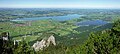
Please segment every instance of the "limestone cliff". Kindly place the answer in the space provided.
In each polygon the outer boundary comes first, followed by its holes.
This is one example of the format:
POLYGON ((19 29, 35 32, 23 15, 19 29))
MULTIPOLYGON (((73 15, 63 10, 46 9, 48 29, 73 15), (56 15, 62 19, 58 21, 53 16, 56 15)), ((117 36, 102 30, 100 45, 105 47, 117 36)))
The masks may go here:
POLYGON ((40 41, 36 41, 38 42, 34 43, 32 47, 36 50, 34 51, 38 51, 41 50, 45 47, 49 47, 50 43, 51 43, 55 46, 56 45, 55 38, 52 34, 51 36, 46 39, 47 38, 44 38, 40 41))

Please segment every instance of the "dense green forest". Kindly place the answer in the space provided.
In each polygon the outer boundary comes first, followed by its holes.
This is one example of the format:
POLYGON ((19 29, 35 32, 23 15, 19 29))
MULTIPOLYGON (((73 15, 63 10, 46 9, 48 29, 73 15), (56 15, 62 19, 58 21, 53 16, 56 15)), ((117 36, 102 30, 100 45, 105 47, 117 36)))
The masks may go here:
POLYGON ((18 46, 14 46, 13 43, 13 41, 12 40, 6 41, 2 41, 4 40, 0 39, 1 40, 0 49, 1 54, 120 54, 120 50, 119 52, 120 48, 120 20, 117 21, 113 23, 113 27, 110 29, 105 30, 97 32, 92 32, 90 33, 88 39, 83 43, 85 44, 79 45, 65 46, 61 44, 61 45, 54 46, 50 45, 50 47, 46 48, 43 49, 43 50, 35 52, 28 44, 29 43, 26 43, 24 39, 23 39, 19 45, 18 46))

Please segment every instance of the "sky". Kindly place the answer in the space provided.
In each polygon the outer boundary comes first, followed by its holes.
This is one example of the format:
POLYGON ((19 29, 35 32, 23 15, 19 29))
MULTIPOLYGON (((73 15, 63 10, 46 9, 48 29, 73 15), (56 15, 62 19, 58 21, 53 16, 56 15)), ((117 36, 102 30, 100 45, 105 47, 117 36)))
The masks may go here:
POLYGON ((120 8, 120 0, 0 0, 0 7, 3 8, 120 8))

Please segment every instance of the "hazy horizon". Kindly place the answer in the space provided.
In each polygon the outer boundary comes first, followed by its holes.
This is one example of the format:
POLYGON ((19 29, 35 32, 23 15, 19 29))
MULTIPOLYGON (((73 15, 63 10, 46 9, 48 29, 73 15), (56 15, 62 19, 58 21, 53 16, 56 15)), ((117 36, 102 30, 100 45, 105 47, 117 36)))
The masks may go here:
POLYGON ((0 8, 75 8, 88 9, 92 9, 90 8, 95 9, 119 9, 120 7, 120 0, 1 0, 0 3, 0 8))

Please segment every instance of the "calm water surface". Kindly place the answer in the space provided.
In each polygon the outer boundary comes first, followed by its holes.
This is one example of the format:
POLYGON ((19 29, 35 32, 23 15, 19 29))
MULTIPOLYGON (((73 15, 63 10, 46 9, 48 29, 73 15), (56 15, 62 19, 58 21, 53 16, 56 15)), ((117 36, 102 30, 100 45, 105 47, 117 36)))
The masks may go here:
POLYGON ((84 15, 72 14, 68 14, 70 15, 60 16, 54 16, 50 17, 52 16, 44 17, 38 17, 26 18, 18 18, 10 21, 29 21, 40 20, 51 19, 59 21, 64 21, 73 19, 78 18, 84 15))
POLYGON ((108 23, 108 22, 101 20, 87 20, 89 21, 84 21, 76 23, 77 26, 81 26, 88 25, 103 25, 108 23))

